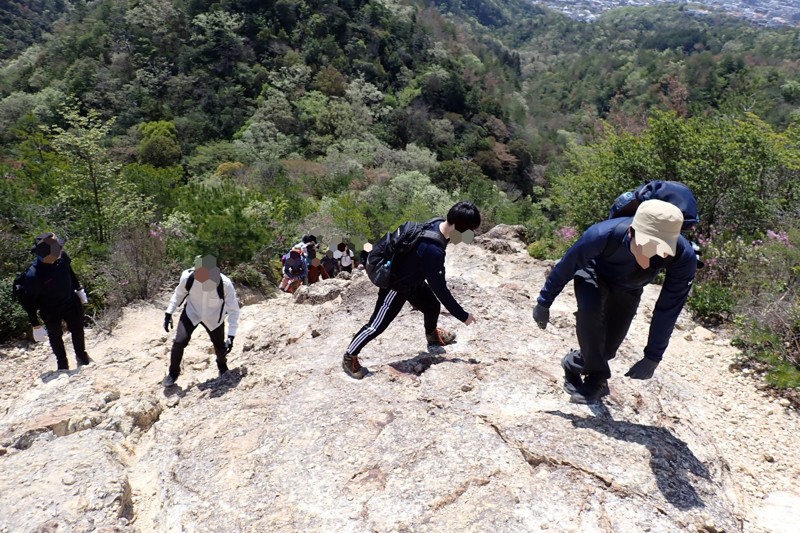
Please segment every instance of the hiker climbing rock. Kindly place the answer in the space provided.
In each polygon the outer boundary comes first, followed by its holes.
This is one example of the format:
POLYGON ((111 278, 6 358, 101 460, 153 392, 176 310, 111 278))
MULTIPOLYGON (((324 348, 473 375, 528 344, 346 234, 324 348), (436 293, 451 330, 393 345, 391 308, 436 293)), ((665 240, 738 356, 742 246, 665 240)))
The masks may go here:
POLYGON ((64 242, 58 239, 54 233, 50 232, 36 236, 32 251, 37 257, 17 284, 20 303, 28 315, 33 331, 34 341, 43 341, 46 334, 57 361, 57 369, 66 371, 69 367, 65 346, 63 341, 62 322, 65 322, 70 333, 78 366, 88 365, 91 361, 85 348, 83 303, 88 303, 88 299, 71 266, 71 259, 63 249, 64 242), (37 312, 41 315, 45 331, 40 324, 37 312))
POLYGON ((475 318, 461 307, 450 292, 446 284, 444 263, 446 246, 451 235, 477 229, 481 221, 479 210, 472 202, 460 201, 449 210, 446 219, 437 218, 422 224, 410 222, 386 236, 374 246, 368 257, 367 270, 371 280, 375 282, 369 262, 381 259, 382 264, 377 267, 384 270, 389 261, 392 275, 387 277, 387 284, 377 283, 380 288, 372 316, 353 338, 343 357, 342 366, 346 374, 356 379, 361 379, 368 374, 368 369, 360 365, 358 355, 365 345, 382 333, 399 313, 406 301, 423 313, 425 333, 429 351, 436 350, 454 341, 456 335, 438 327, 441 302, 454 317, 468 325, 474 322, 475 318), (381 257, 383 251, 392 253, 391 257, 381 257), (398 253, 404 242, 408 248, 398 253))
POLYGON ((232 349, 237 330, 240 311, 234 286, 229 278, 221 273, 213 256, 196 257, 195 268, 183 271, 182 275, 166 310, 164 321, 164 329, 168 332, 174 325, 172 315, 185 300, 187 302, 180 316, 171 352, 169 371, 162 384, 166 387, 174 385, 181 372, 181 364, 184 352, 197 325, 202 324, 208 333, 214 348, 220 377, 227 372, 227 355, 232 349), (226 341, 225 334, 225 318, 227 314, 229 329, 226 341))
POLYGON ((533 319, 541 329, 545 329, 549 320, 549 307, 570 279, 574 279, 574 290, 578 306, 576 329, 580 351, 571 351, 562 360, 565 377, 565 388, 575 403, 593 403, 609 393, 608 380, 611 375, 608 361, 613 358, 626 335, 638 307, 643 287, 652 282, 661 270, 666 270, 666 277, 653 313, 648 341, 642 358, 624 375, 633 379, 651 379, 666 349, 675 324, 689 294, 697 268, 696 254, 689 241, 680 234, 685 217, 677 206, 661 200, 646 200, 639 205, 633 217, 612 218, 593 225, 571 246, 549 275, 533 309, 533 319))

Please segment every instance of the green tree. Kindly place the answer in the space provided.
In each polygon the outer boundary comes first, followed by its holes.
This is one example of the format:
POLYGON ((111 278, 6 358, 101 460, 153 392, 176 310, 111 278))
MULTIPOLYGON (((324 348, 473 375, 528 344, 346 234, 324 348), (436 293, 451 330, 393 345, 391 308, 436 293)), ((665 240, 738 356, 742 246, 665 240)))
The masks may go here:
POLYGON ((169 167, 178 164, 181 159, 181 149, 176 128, 172 122, 164 121, 142 123, 139 128, 142 139, 139 149, 139 159, 141 163, 147 164, 157 167, 169 167))
POLYGON ((149 222, 152 216, 152 205, 149 199, 141 196, 133 185, 120 178, 119 165, 111 159, 105 146, 115 119, 104 120, 97 111, 90 110, 84 115, 72 104, 66 104, 61 112, 67 128, 56 125, 49 129, 53 149, 68 163, 58 171, 59 182, 57 199, 58 207, 64 218, 63 222, 77 233, 83 235, 87 234, 97 243, 104 244, 121 228, 144 222, 149 222))

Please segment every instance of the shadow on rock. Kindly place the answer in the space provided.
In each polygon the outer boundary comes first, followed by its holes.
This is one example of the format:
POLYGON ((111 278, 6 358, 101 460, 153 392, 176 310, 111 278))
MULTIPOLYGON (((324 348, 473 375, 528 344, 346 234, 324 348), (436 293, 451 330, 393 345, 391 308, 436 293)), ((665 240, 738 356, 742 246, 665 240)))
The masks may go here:
POLYGON ((45 372, 40 375, 41 382, 47 383, 56 379, 62 375, 72 376, 77 374, 80 372, 80 368, 69 370, 56 370, 45 372))
POLYGON ((243 377, 247 375, 247 371, 246 367, 238 367, 231 370, 219 377, 211 379, 197 385, 198 389, 202 391, 210 390, 210 397, 214 398, 219 397, 236 388, 241 381, 243 377))
POLYGON ((165 397, 169 398, 170 397, 175 397, 182 398, 186 395, 186 391, 180 385, 176 384, 171 386, 163 388, 163 393, 165 397))
POLYGON ((599 403, 591 406, 595 417, 582 417, 557 411, 545 411, 546 413, 562 417, 571 421, 574 427, 590 429, 612 438, 619 440, 643 445, 651 454, 650 466, 656 478, 657 486, 666 500, 681 511, 706 506, 687 477, 687 472, 706 480, 710 480, 710 473, 704 464, 696 458, 686 443, 676 437, 666 428, 657 427, 614 420, 604 404, 599 403))
POLYGON ((388 364, 389 366, 402 373, 415 375, 419 376, 427 370, 433 365, 443 363, 455 363, 480 364, 478 360, 471 358, 467 360, 459 358, 452 358, 444 357, 426 352, 421 352, 413 358, 388 364))

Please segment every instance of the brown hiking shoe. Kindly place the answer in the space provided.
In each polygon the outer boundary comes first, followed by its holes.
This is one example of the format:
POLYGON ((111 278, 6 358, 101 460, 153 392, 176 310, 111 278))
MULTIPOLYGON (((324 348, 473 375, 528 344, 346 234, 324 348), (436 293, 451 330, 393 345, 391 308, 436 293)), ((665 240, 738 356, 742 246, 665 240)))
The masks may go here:
POLYGON ((429 345, 444 346, 449 345, 455 342, 456 337, 455 333, 442 328, 437 328, 434 332, 426 334, 426 339, 429 345))
POLYGON ((357 356, 345 354, 342 361, 342 367, 346 374, 355 379, 363 379, 369 372, 367 368, 360 365, 357 356))

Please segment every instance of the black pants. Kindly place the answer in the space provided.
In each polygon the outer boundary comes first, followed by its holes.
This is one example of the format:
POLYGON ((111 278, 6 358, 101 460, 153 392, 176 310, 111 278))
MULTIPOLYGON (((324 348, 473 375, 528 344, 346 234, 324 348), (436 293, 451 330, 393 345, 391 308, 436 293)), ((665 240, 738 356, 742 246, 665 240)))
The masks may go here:
POLYGON ((77 296, 73 296, 61 309, 49 311, 44 319, 44 323, 47 330, 49 342, 57 361, 58 369, 69 369, 65 346, 63 341, 62 320, 66 323, 68 330, 71 334, 72 342, 77 360, 83 364, 89 363, 89 359, 85 347, 83 306, 77 296))
POLYGON ((352 340, 346 351, 350 355, 358 355, 363 347, 383 332, 399 313, 407 300, 413 307, 423 313, 425 333, 433 333, 436 329, 440 312, 440 303, 428 285, 424 283, 408 291, 399 292, 391 289, 380 289, 373 313, 368 323, 364 325, 352 340))
POLYGON ((580 354, 573 354, 566 362, 570 369, 587 375, 592 374, 605 379, 610 378, 611 373, 608 361, 615 357, 618 349, 625 337, 639 305, 642 289, 630 291, 611 291, 606 282, 598 278, 592 269, 588 268, 577 272, 574 278, 574 288, 578 306, 576 327, 580 354))
MULTIPOLYGON (((185 308, 180 317, 175 337, 171 351, 169 373, 175 380, 180 375, 180 371, 184 350, 188 344, 196 327, 188 317, 185 308)), ((204 324, 203 326, 208 332, 213 345, 216 356, 216 361, 220 374, 228 370, 227 366, 225 340, 224 323, 211 332, 204 324)))

